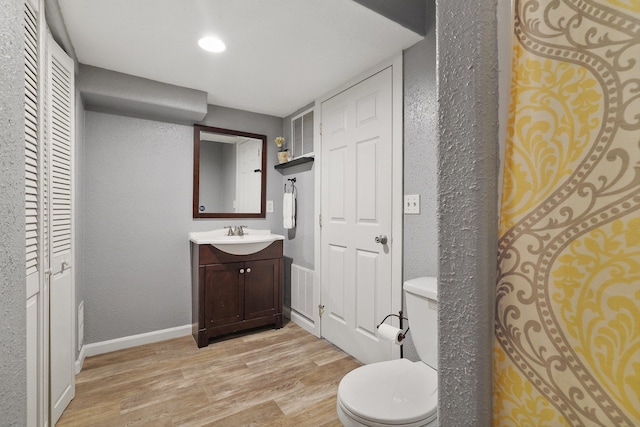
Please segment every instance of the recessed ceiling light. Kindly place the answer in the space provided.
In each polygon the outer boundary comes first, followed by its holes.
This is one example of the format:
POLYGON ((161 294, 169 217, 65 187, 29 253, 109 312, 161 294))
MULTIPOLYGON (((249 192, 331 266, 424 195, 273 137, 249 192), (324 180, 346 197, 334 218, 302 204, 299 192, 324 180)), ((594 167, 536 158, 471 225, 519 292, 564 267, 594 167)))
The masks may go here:
POLYGON ((215 37, 203 37, 198 41, 198 45, 203 49, 210 52, 218 53, 222 52, 226 49, 226 45, 219 39, 215 37))

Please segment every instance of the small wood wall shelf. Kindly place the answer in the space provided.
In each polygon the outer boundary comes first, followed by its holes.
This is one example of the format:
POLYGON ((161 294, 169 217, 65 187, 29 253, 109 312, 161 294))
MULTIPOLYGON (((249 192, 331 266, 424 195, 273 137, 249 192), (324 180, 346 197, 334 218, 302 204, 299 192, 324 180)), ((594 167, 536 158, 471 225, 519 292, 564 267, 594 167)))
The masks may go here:
POLYGON ((301 158, 297 158, 285 163, 277 164, 273 167, 278 170, 283 169, 284 169, 298 165, 314 161, 314 157, 299 157, 301 158))

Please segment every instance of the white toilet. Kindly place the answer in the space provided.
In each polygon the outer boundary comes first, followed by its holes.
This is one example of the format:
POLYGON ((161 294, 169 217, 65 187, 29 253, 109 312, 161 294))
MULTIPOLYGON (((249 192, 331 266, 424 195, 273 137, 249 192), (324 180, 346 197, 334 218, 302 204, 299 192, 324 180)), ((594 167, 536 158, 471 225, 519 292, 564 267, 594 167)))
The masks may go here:
POLYGON ((372 427, 392 426, 412 427, 437 425, 438 378, 437 373, 437 280, 431 277, 422 277, 404 282, 407 312, 412 338, 421 361, 417 362, 401 359, 375 363, 359 367, 345 375, 339 384, 337 399, 337 411, 340 420, 345 427, 367 426, 372 427))

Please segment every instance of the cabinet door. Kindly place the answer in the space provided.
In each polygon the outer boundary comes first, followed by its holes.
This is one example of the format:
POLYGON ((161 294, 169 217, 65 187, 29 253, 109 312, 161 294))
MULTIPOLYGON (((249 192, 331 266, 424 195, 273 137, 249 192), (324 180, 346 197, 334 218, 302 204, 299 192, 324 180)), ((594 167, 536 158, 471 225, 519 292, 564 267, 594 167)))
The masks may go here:
POLYGON ((244 307, 245 303, 244 292, 244 274, 240 272, 244 270, 244 262, 234 263, 209 265, 205 267, 200 267, 205 269, 204 309, 205 323, 206 328, 229 324, 244 320, 244 307))
POLYGON ((245 277, 245 319, 251 319, 266 316, 273 315, 277 313, 279 293, 279 263, 278 259, 268 259, 266 260, 254 261, 245 263, 246 270, 245 277))

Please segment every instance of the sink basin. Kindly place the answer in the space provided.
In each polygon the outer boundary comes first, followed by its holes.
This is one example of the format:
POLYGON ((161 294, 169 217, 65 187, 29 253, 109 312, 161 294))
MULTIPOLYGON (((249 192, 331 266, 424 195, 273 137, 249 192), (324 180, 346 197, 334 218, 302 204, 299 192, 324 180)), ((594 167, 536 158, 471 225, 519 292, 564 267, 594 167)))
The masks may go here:
POLYGON ((224 252, 235 255, 246 255, 255 253, 264 249, 276 240, 284 240, 284 236, 270 233, 270 230, 261 230, 244 228, 244 236, 227 236, 228 229, 219 229, 202 232, 193 232, 189 234, 190 241, 200 245, 209 244, 224 252))

